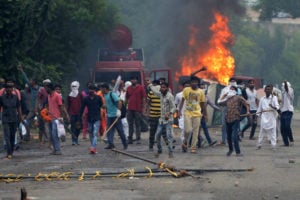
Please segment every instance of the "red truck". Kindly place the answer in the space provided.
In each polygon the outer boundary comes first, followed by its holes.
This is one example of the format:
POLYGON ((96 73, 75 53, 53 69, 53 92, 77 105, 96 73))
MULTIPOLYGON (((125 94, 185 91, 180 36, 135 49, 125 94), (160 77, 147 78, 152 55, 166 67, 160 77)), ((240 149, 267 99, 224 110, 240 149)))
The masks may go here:
MULTIPOLYGON (((145 84, 144 82, 146 77, 150 77, 152 81, 153 80, 158 79, 162 77, 166 78, 166 82, 173 83, 172 77, 171 70, 166 68, 162 69, 163 68, 147 71, 144 62, 144 53, 142 48, 131 48, 132 42, 132 35, 130 29, 124 25, 119 25, 107 36, 107 48, 99 49, 98 54, 98 59, 94 68, 92 75, 93 81, 97 83, 102 82, 106 82, 110 83, 112 79, 116 79, 118 75, 121 75, 123 81, 129 81, 131 76, 138 77, 140 83, 145 84)), ((172 84, 170 84, 170 88, 173 89, 172 84)))

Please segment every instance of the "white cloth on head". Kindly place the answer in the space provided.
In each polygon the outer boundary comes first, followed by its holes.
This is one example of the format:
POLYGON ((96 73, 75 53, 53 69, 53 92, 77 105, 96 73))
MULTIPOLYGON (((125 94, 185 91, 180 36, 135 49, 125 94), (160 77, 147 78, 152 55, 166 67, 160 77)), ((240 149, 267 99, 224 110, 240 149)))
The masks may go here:
POLYGON ((44 81, 43 79, 43 84, 47 83, 51 83, 51 80, 49 79, 45 79, 44 81))
POLYGON ((71 83, 71 91, 69 95, 69 96, 73 97, 77 97, 77 96, 79 92, 79 87, 80 85, 78 81, 75 81, 71 83))
POLYGON ((132 85, 133 84, 129 81, 126 81, 125 84, 124 88, 126 91, 128 87, 132 85))

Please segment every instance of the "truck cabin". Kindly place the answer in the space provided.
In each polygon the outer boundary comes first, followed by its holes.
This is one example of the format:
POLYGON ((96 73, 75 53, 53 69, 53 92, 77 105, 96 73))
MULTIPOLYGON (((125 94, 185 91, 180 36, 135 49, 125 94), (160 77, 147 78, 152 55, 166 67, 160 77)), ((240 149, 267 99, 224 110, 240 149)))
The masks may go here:
POLYGON ((119 50, 120 49, 109 49, 107 48, 103 49, 98 49, 98 60, 94 69, 93 74, 93 81, 97 83, 102 82, 106 82, 110 83, 111 81, 116 79, 120 74, 124 82, 129 81, 131 77, 138 77, 139 84, 144 84, 144 74, 143 67, 144 69, 143 62, 144 57, 143 54, 143 49, 139 49, 131 48, 119 50))
POLYGON ((143 49, 134 48, 130 48, 122 50, 112 49, 104 48, 106 49, 99 49, 98 58, 98 62, 107 61, 138 61, 143 62, 144 58, 143 51, 143 49))

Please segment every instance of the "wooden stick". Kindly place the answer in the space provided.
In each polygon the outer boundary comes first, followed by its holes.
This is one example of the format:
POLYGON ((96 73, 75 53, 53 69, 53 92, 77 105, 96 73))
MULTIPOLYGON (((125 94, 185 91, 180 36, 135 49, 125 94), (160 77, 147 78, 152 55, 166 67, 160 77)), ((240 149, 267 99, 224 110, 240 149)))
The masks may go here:
POLYGON ((119 119, 119 118, 118 116, 115 120, 110 126, 103 134, 102 139, 106 137, 106 135, 110 130, 117 122, 119 119))
POLYGON ((207 69, 206 65, 205 67, 204 65, 203 67, 196 71, 191 74, 190 76, 194 76, 198 73, 204 71, 208 70, 207 69))
POLYGON ((274 110, 264 110, 262 111, 250 114, 244 114, 240 115, 241 117, 250 116, 256 115, 259 114, 266 112, 276 111, 274 110))

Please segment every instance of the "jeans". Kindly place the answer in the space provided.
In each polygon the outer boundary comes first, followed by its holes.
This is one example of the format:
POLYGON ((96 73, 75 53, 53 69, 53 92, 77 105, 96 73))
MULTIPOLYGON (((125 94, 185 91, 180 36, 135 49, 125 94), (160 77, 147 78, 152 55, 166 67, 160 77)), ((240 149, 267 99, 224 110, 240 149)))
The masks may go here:
MULTIPOLYGON (((149 120, 150 129, 149 134, 149 148, 153 148, 155 141, 155 136, 158 126, 159 121, 159 117, 150 117, 149 120)), ((166 130, 164 126, 162 129, 162 136, 166 144, 168 145, 168 141, 166 133, 166 130)))
POLYGON ((128 140, 132 142, 134 129, 134 125, 135 123, 136 136, 136 140, 140 140, 141 132, 141 125, 142 113, 135 111, 131 110, 127 110, 127 119, 129 126, 129 135, 128 140))
POLYGON ((203 116, 201 119, 201 127, 199 127, 199 132, 198 139, 199 141, 200 133, 200 128, 202 127, 204 134, 208 143, 211 144, 212 142, 208 129, 205 118, 203 116))
POLYGON ((60 152, 61 150, 60 141, 58 136, 57 121, 58 120, 52 120, 49 124, 49 129, 50 137, 52 144, 54 148, 54 151, 60 152))
POLYGON ((100 124, 100 119, 99 121, 93 122, 88 122, 88 127, 89 137, 91 145, 91 147, 96 148, 97 144, 98 136, 98 132, 100 124))
POLYGON ((11 122, 13 123, 3 123, 3 126, 4 140, 6 144, 7 155, 12 155, 14 150, 15 142, 15 137, 17 129, 17 123, 15 122, 11 122))
POLYGON ((242 136, 244 132, 250 127, 251 127, 251 130, 249 138, 250 138, 250 139, 254 137, 255 132, 257 125, 257 115, 253 114, 256 113, 256 110, 251 110, 250 113, 255 115, 249 116, 247 117, 247 121, 248 121, 246 126, 243 128, 241 132, 242 132, 242 136))
POLYGON ((239 140, 238 136, 239 128, 239 120, 237 120, 235 121, 230 123, 226 123, 227 130, 227 141, 229 149, 229 151, 233 151, 233 143, 234 145, 234 146, 236 154, 238 154, 240 153, 239 140))
POLYGON ((293 115, 293 112, 289 111, 286 111, 281 113, 280 122, 281 120, 281 133, 284 144, 284 145, 288 146, 289 144, 289 142, 294 142, 293 133, 292 134, 291 123, 293 115))
POLYGON ((162 151, 161 138, 163 130, 164 127, 166 130, 167 137, 168 141, 168 146, 169 152, 172 152, 173 150, 173 137, 172 133, 173 123, 172 121, 165 124, 161 124, 163 123, 158 124, 156 135, 157 147, 159 152, 161 152, 162 151))
MULTIPOLYGON (((108 142, 109 146, 114 146, 114 141, 113 143, 115 128, 116 128, 119 135, 122 141, 123 146, 126 147, 127 145, 126 137, 124 133, 122 122, 120 118, 117 121, 109 131, 107 134, 108 142)), ((117 118, 115 117, 108 117, 107 120, 107 126, 108 128, 114 123, 117 118)))
POLYGON ((78 144, 78 138, 80 133, 80 129, 76 127, 76 123, 79 122, 80 122, 80 116, 78 115, 71 115, 70 118, 71 129, 72 137, 72 144, 78 144))

